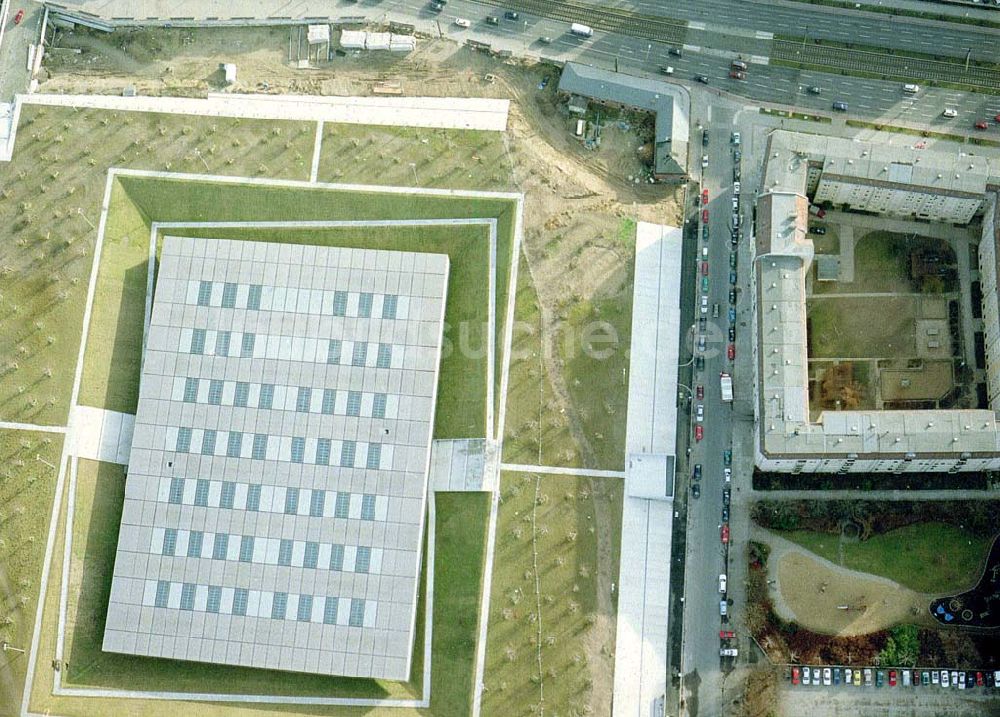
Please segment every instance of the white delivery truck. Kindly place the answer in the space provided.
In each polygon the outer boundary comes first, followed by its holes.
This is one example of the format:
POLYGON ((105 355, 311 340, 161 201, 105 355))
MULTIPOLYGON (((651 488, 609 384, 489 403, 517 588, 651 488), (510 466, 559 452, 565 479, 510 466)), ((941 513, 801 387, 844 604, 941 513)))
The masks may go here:
POLYGON ((593 30, 591 27, 578 23, 572 23, 570 27, 570 33, 577 36, 588 38, 593 36, 593 30))
POLYGON ((733 402, 733 388, 732 377, 727 373, 724 372, 720 374, 721 400, 724 402, 733 402))

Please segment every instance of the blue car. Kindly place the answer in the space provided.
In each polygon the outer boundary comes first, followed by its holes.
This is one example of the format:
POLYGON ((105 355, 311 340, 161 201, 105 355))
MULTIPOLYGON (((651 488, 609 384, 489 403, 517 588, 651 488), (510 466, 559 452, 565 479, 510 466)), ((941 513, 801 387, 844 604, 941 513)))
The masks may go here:
POLYGON ((735 323, 736 319, 736 312, 735 308, 731 307, 730 307, 728 312, 729 320, 730 323, 735 323))

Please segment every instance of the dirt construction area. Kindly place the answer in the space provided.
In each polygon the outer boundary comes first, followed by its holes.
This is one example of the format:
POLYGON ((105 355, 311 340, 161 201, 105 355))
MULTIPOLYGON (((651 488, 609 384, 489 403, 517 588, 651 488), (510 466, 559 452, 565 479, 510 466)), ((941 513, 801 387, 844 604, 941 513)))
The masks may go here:
POLYGON ((892 581, 839 567, 807 552, 789 548, 772 555, 770 562, 771 579, 776 581, 772 588, 775 609, 783 619, 792 620, 814 632, 845 637, 866 634, 885 629, 899 623, 917 621, 926 615, 927 598, 892 581))

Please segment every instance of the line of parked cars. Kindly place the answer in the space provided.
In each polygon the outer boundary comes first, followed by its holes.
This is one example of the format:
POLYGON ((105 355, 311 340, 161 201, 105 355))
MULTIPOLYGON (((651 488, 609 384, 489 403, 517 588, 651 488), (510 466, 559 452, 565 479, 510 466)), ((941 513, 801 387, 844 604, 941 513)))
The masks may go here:
POLYGON ((924 686, 951 687, 959 689, 973 689, 979 687, 994 689, 1000 689, 1000 671, 985 671, 931 670, 887 668, 859 668, 791 666, 788 677, 793 685, 814 686, 859 686, 871 687, 896 686, 911 687, 924 686))

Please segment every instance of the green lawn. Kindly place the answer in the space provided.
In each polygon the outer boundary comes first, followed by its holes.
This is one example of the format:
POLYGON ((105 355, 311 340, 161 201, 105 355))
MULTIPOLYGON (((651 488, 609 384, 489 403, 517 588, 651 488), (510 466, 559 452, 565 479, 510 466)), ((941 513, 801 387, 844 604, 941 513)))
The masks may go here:
POLYGON ((892 296, 894 297, 812 298, 807 301, 807 313, 809 324, 809 354, 811 358, 878 358, 915 356, 915 322, 919 308, 919 297, 892 296))
MULTIPOLYGON (((513 202, 509 200, 478 200, 309 189, 281 189, 129 178, 122 178, 113 195, 98 286, 81 393, 82 403, 134 413, 137 399, 148 250, 148 217, 163 221, 219 221, 296 219, 497 217, 497 352, 495 366, 497 383, 502 365, 502 331, 509 279, 513 202)), ((489 248, 487 228, 481 226, 441 227, 250 230, 241 229, 171 230, 178 234, 331 245, 415 250, 448 253, 451 258, 445 334, 435 438, 478 437, 485 435, 486 327, 488 306, 489 248), (465 344, 473 351, 457 350, 465 344)))
MULTIPOLYGON (((39 584, 57 473, 53 467, 59 464, 63 440, 62 435, 19 431, 0 431, 0 639, 25 650, 29 647, 37 608, 39 584)), ((26 672, 27 656, 12 652, 2 655, 11 670, 0 682, 0 716, 15 715, 20 703, 26 672)))
POLYGON ((570 426, 570 417, 558 409, 551 376, 543 359, 541 314, 537 289, 526 261, 522 260, 518 274, 518 288, 515 304, 515 329, 509 380, 504 460, 511 463, 622 470, 624 463, 629 355, 631 336, 635 225, 626 219, 621 225, 615 243, 626 278, 612 290, 599 289, 593 297, 575 296, 566 298, 564 306, 552 310, 556 359, 582 436, 590 445, 593 455, 585 456, 570 426))
MULTIPOLYGON (((419 602, 412 679, 406 683, 321 676, 226 666, 207 666, 197 663, 104 653, 100 649, 106 615, 124 487, 123 467, 81 460, 78 475, 71 582, 63 676, 63 685, 133 689, 139 684, 144 689, 329 696, 380 697, 417 700, 422 693, 424 597, 419 602)), ((472 692, 472 679, 490 499, 486 493, 446 493, 437 495, 434 622, 431 709, 420 714, 449 716, 468 713, 472 692)), ((47 691, 36 692, 34 708, 83 715, 107 715, 115 704, 101 699, 52 698, 47 691)), ((372 710, 275 706, 270 711, 294 714, 417 714, 410 710, 372 710)), ((46 664, 54 637, 57 602, 50 601, 46 613, 43 645, 49 645, 40 662, 38 681, 51 681, 51 667, 46 664)), ((260 714, 252 708, 189 704, 185 715, 245 715, 260 714)), ((176 708, 165 702, 143 703, 142 714, 171 716, 176 708)), ((58 595, 58 564, 49 591, 58 595)))
POLYGON ((0 254, 0 419, 59 425, 66 424, 86 294, 108 168, 112 166, 157 170, 307 179, 313 143, 312 124, 112 112, 26 105, 22 111, 13 159, 0 167, 0 223, 6 231, 0 254))
POLYGON ((620 543, 622 482, 614 479, 599 480, 565 476, 503 473, 487 641, 487 655, 483 709, 484 717, 514 717, 536 714, 542 686, 548 714, 609 714, 616 615, 610 596, 603 596, 610 609, 602 610, 598 596, 599 536, 610 549, 604 569, 618 580, 618 547, 620 543), (596 518, 605 508, 609 523, 600 525, 596 518), (539 620, 541 624, 541 673, 538 661, 539 620), (540 592, 536 594, 535 551, 540 592), (532 508, 536 510, 533 542, 532 508))
POLYGON ((843 563, 839 558, 839 539, 835 536, 807 531, 782 532, 783 536, 827 559, 851 569, 886 577, 917 591, 939 595, 946 595, 966 590, 979 579, 992 536, 986 537, 974 536, 950 525, 938 523, 923 523, 900 528, 871 538, 863 542, 845 542, 843 546, 843 563))
POLYGON ((501 133, 484 131, 326 124, 324 130, 318 174, 319 181, 334 182, 348 181, 396 186, 412 186, 415 179, 418 186, 462 189, 479 189, 492 190, 513 188, 505 139, 501 133))

